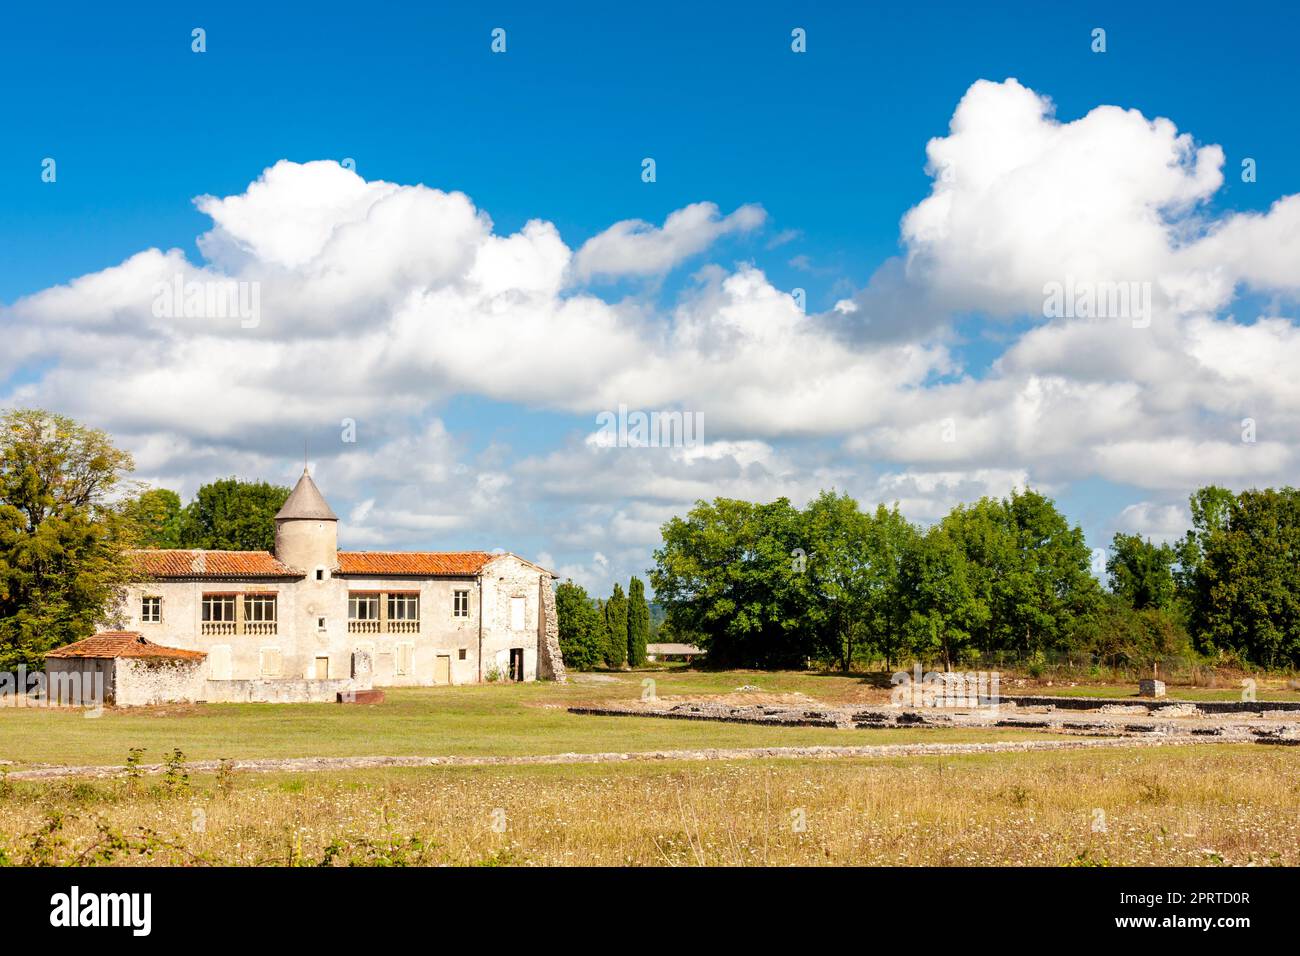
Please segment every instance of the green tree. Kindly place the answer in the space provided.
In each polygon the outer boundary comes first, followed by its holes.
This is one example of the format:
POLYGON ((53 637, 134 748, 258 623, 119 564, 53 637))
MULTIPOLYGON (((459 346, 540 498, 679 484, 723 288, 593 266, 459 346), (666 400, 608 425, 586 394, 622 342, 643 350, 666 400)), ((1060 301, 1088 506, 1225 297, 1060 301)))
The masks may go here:
POLYGON ((864 639, 871 655, 884 660, 887 667, 891 667, 906 647, 906 625, 909 618, 904 592, 903 567, 908 554, 917 547, 920 537, 918 529, 904 518, 896 505, 890 510, 880 504, 867 524, 864 548, 869 560, 868 571, 862 582, 863 586, 858 595, 864 622, 864 639))
POLYGON ((605 612, 608 623, 609 645, 606 654, 606 662, 609 667, 621 668, 626 664, 629 644, 628 631, 628 601, 620 583, 616 582, 613 586, 613 592, 605 607, 605 612))
POLYGON ((1203 652, 1232 651, 1244 660, 1269 668, 1300 666, 1300 490, 1291 488, 1250 490, 1238 494, 1223 514, 1205 522, 1206 531, 1198 532, 1199 561, 1192 578, 1192 621, 1194 634, 1203 652))
POLYGON ((1174 602, 1176 591, 1173 569, 1177 559, 1174 548, 1166 544, 1157 545, 1137 535, 1118 533, 1114 535, 1106 567, 1111 591, 1123 598, 1137 611, 1152 608, 1169 609, 1174 602))
POLYGON ((942 526, 932 526, 902 558, 902 583, 909 613, 907 630, 911 640, 911 649, 920 657, 939 656, 948 671, 965 656, 972 644, 972 634, 987 621, 989 612, 987 606, 970 587, 969 565, 961 549, 942 526))
POLYGON ((184 513, 179 495, 168 489, 159 488, 144 491, 134 498, 128 500, 122 507, 122 514, 128 526, 128 532, 134 545, 143 548, 181 548, 182 521, 184 513))
POLYGON ((1177 566, 1175 577, 1180 594, 1191 604, 1197 587, 1197 578, 1203 558, 1205 545, 1213 535, 1226 529, 1230 512, 1236 501, 1236 496, 1228 489, 1219 486, 1212 485, 1201 488, 1188 497, 1192 526, 1176 544, 1177 566))
POLYGON ((580 671, 590 670, 602 663, 605 649, 605 639, 600 615, 596 606, 582 587, 568 580, 556 587, 556 605, 558 636, 563 657, 566 667, 580 671))
POLYGON ((43 670, 45 652, 91 635, 116 608, 130 568, 122 553, 127 530, 108 499, 132 468, 130 455, 114 447, 105 433, 81 425, 68 418, 35 410, 15 410, 0 416, 0 669, 11 670, 20 665, 43 670))
POLYGON ((203 485, 185 510, 181 533, 181 546, 186 548, 245 551, 273 551, 275 539, 274 517, 290 494, 289 488, 264 482, 252 482, 231 478, 203 485))
POLYGON ((802 513, 804 555, 796 555, 796 580, 801 587, 801 603, 815 635, 814 657, 835 662, 846 672, 850 669, 864 637, 865 619, 862 601, 872 561, 866 549, 869 518, 859 510, 857 502, 849 496, 823 490, 802 513))
POLYGON ((650 619, 649 609, 645 596, 644 584, 638 577, 632 577, 629 584, 627 616, 628 636, 627 651, 629 664, 633 667, 643 666, 647 659, 647 645, 649 641, 650 619))
POLYGON ((803 598, 807 616, 816 634, 817 656, 847 671, 856 663, 877 655, 891 662, 899 651, 907 616, 901 612, 900 576, 902 557, 913 544, 918 532, 898 511, 879 506, 873 515, 862 512, 853 498, 823 491, 803 512, 808 550, 803 598))
POLYGON ((970 506, 957 506, 942 523, 966 559, 972 593, 988 610, 987 619, 972 633, 973 646, 982 653, 1009 652, 1022 659, 1044 650, 1067 649, 1077 644, 1101 597, 1100 585, 1090 572, 1091 553, 1080 527, 1070 526, 1051 500, 1033 490, 1015 491, 1005 500, 985 498, 970 506))
POLYGON ((1167 656, 1189 656, 1192 652, 1190 640, 1179 615, 1172 608, 1152 607, 1136 610, 1123 595, 1113 593, 1105 596, 1098 610, 1088 649, 1099 662, 1111 667, 1137 667, 1148 673, 1152 664, 1167 656))
POLYGON ((596 620, 597 638, 600 650, 600 663, 608 665, 611 644, 614 638, 610 628, 608 613, 608 605, 606 601, 596 598, 596 620))
POLYGON ((767 505, 719 497, 712 502, 698 501, 686 517, 673 517, 661 527, 663 544, 654 554, 656 565, 649 577, 658 601, 666 608, 668 629, 675 635, 691 635, 701 644, 713 664, 756 667, 800 666, 817 651, 816 639, 807 610, 807 583, 803 579, 806 556, 803 516, 784 497, 767 505))

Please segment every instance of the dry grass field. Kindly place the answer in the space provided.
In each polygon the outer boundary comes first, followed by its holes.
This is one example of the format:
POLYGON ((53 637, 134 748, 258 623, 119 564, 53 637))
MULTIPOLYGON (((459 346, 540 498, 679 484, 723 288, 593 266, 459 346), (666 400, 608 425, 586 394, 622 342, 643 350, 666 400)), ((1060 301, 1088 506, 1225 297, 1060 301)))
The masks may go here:
POLYGON ((1295 748, 1207 745, 1136 750, 995 754, 872 760, 765 760, 734 763, 403 769, 324 774, 211 774, 185 781, 156 779, 3 784, 0 794, 0 858, 10 863, 312 865, 329 864, 578 865, 1300 865, 1300 757, 1295 748))
MULTIPOLYGON (((601 720, 567 713, 569 705, 639 698, 651 688, 661 698, 723 697, 736 703, 762 701, 882 704, 889 700, 889 674, 827 675, 800 672, 698 671, 672 669, 591 676, 562 685, 544 683, 391 689, 383 705, 345 706, 330 704, 214 704, 107 710, 92 720, 79 711, 0 706, 0 761, 19 766, 38 764, 120 764, 131 747, 145 747, 145 761, 157 761, 177 747, 190 759, 382 755, 500 756, 550 753, 858 743, 867 744, 937 739, 935 730, 858 732, 848 742, 839 731, 819 728, 779 728, 626 718, 601 720)), ((1057 693, 1075 696, 1133 696, 1134 687, 1033 682, 1004 680, 1003 693, 1057 693)), ((1240 696, 1240 690, 1172 687, 1169 695, 1176 699, 1229 699, 1240 696)), ((1294 700, 1300 697, 1282 681, 1259 683, 1260 699, 1294 700)), ((944 740, 997 740, 1007 735, 990 729, 976 734, 947 730, 944 740)))
POLYGON ((1045 733, 997 729, 844 730, 574 715, 567 705, 640 697, 648 675, 660 697, 881 703, 889 693, 878 677, 667 670, 651 674, 610 675, 569 683, 393 690, 383 705, 222 705, 111 711, 91 720, 76 711, 0 708, 0 864, 458 865, 1173 865, 1300 865, 1300 748, 1250 744, 892 757, 360 769, 309 772, 194 771, 195 759, 429 755, 489 757, 675 749, 1048 739, 1045 733), (142 748, 145 764, 182 752, 172 773, 36 782, 10 774, 42 765, 123 765, 131 748, 142 748))

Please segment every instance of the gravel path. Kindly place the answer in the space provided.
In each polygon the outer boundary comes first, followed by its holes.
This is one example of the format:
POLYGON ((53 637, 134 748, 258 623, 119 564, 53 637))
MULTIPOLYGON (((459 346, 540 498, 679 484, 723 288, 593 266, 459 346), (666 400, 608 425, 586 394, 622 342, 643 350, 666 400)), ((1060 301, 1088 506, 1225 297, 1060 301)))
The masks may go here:
MULTIPOLYGON (((321 772, 390 767, 453 767, 612 763, 639 761, 708 761, 774 758, 816 758, 821 759, 911 756, 953 756, 965 754, 1115 748, 1130 748, 1215 742, 1204 738, 1169 737, 1161 738, 1085 738, 1077 740, 970 743, 926 743, 883 745, 737 748, 718 748, 687 750, 664 750, 626 753, 612 752, 483 757, 465 756, 381 756, 273 758, 229 761, 232 770, 247 772, 321 772)), ((6 775, 10 781, 35 781, 85 777, 100 778, 126 776, 125 767, 119 766, 43 766, 11 771, 6 775)), ((188 772, 211 772, 219 769, 220 760, 189 761, 184 766, 188 772)), ((159 774, 166 768, 161 763, 140 766, 142 774, 159 774)))

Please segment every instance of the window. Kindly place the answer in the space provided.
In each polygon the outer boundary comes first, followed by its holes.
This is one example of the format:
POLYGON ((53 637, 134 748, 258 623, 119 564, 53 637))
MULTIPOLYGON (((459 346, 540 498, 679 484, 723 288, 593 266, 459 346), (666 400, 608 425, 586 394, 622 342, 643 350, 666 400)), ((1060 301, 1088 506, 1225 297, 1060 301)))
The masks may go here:
POLYGON ((453 616, 457 618, 469 618, 469 590, 455 590, 453 597, 453 616))
POLYGON ((315 577, 317 581, 323 581, 325 578, 325 571, 323 567, 316 569, 315 577))
POLYGON ((379 621, 379 594, 353 593, 349 597, 349 621, 379 621))
POLYGON ((458 659, 462 661, 467 659, 467 648, 460 648, 458 652, 458 659))
POLYGON ((275 594, 252 594, 244 596, 244 619, 241 632, 248 634, 261 635, 269 635, 277 633, 277 600, 275 594))
POLYGON ((420 629, 419 616, 419 597, 417 593, 396 593, 387 595, 387 615, 386 628, 388 632, 402 634, 418 633, 420 629))
POLYGON ((204 594, 202 600, 201 633, 208 635, 234 635, 238 634, 273 635, 277 634, 277 597, 275 593, 254 593, 250 594, 204 594), (242 616, 236 613, 242 610, 242 616))
POLYGON ((419 594, 388 594, 388 620, 393 621, 419 621, 419 594))
POLYGON ((381 628, 380 615, 380 594, 359 592, 359 593, 349 593, 348 606, 348 632, 353 633, 379 633, 381 628))
POLYGON ((246 595, 245 600, 245 622, 276 622, 277 599, 275 595, 246 595))
POLYGON ((395 646, 394 670, 396 675, 408 675, 411 671, 414 645, 410 643, 400 643, 395 646))
POLYGON ((153 596, 146 596, 141 598, 141 616, 140 618, 142 623, 161 623, 161 607, 162 601, 161 597, 153 596))
POLYGON ((322 617, 318 617, 317 622, 318 631, 323 632, 327 630, 326 623, 326 618, 322 617))
POLYGON ((235 609, 235 595, 204 594, 202 601, 202 622, 207 623, 234 623, 236 618, 235 609))

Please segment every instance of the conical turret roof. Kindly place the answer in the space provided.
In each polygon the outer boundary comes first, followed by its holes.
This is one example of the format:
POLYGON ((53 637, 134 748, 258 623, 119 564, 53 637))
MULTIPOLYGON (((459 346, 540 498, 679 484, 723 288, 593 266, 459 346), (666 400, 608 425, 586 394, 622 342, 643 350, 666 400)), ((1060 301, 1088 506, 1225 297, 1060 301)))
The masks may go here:
POLYGON ((276 521, 291 519, 320 520, 338 520, 305 468, 303 473, 284 505, 275 517, 276 521))

